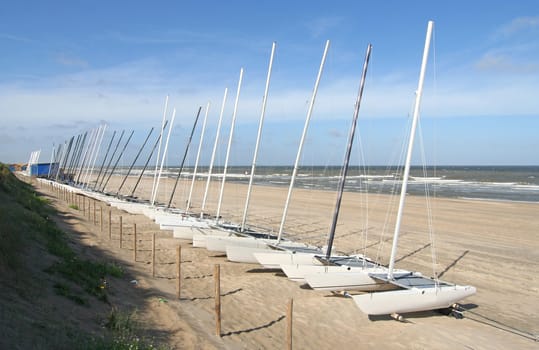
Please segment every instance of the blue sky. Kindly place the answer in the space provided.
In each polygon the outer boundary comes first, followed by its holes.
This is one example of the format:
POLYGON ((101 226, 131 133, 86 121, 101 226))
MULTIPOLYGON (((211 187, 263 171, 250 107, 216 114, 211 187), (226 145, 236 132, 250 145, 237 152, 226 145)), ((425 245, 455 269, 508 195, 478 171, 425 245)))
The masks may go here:
MULTIPOLYGON (((229 89, 218 161, 223 162, 240 67, 245 68, 231 158, 232 164, 251 164, 271 45, 276 40, 277 46, 258 164, 293 164, 326 39, 331 43, 304 150, 304 164, 341 164, 367 43, 374 44, 358 125, 365 163, 380 165, 396 163, 413 103, 428 19, 435 22, 421 114, 426 163, 445 165, 539 165, 539 3, 535 1, 492 1, 295 1, 86 1, 4 1, 0 7, 0 67, 0 162, 26 162, 32 151, 42 149, 40 161, 49 161, 53 145, 105 122, 110 125, 103 146, 113 130, 136 130, 126 156, 134 156, 150 128, 160 124, 166 94, 170 96, 169 106, 178 109, 167 163, 178 164, 198 106, 212 102, 201 162, 208 164, 223 91, 229 89)), ((353 159, 360 161, 358 145, 353 159)))

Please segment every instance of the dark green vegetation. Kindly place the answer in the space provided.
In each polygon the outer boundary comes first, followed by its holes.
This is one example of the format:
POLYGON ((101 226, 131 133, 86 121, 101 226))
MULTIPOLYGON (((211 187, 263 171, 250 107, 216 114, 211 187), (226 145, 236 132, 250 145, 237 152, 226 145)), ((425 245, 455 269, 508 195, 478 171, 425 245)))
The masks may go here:
POLYGON ((124 273, 121 267, 114 263, 95 261, 79 257, 69 242, 68 234, 59 229, 53 219, 57 215, 47 199, 38 195, 30 185, 18 179, 0 162, 0 348, 23 349, 27 348, 44 349, 154 349, 153 345, 148 344, 137 337, 138 328, 130 313, 122 313, 110 305, 106 278, 121 278, 124 273), (87 315, 76 322, 65 320, 78 311, 87 315), (112 310, 109 314, 93 315, 94 310, 112 310), (93 319, 94 326, 86 324, 93 319))

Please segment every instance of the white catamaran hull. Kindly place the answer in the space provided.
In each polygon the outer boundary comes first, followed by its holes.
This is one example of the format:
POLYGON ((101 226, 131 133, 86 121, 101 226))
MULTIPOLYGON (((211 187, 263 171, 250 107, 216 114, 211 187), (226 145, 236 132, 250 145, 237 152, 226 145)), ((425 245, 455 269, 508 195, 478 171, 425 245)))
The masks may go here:
MULTIPOLYGON (((217 229, 209 228, 211 229, 205 229, 198 233, 195 233, 192 238, 193 242, 193 247, 203 248, 207 248, 207 243, 209 237, 212 241, 218 238, 232 237, 238 237, 230 232, 225 231, 217 229)), ((222 242, 213 242, 212 247, 216 247, 222 242)), ((224 246, 222 252, 226 252, 226 246, 224 246)), ((207 249, 210 250, 212 249, 207 249)))
POLYGON ((234 262, 238 262, 252 264, 258 264, 258 262, 253 254, 260 252, 264 252, 268 251, 267 245, 263 243, 262 247, 249 247, 234 245, 227 245, 226 248, 227 260, 234 262))
POLYGON ((315 259, 313 259, 313 263, 310 265, 290 265, 284 264, 280 265, 281 270, 284 272, 289 279, 298 282, 305 283, 305 276, 314 274, 318 273, 339 272, 343 271, 348 267, 344 266, 335 266, 333 265, 329 266, 323 265, 315 259))
POLYGON ((172 221, 164 223, 160 223, 160 229, 163 230, 169 230, 173 231, 177 228, 181 229, 182 228, 209 228, 209 224, 207 222, 201 221, 194 219, 190 218, 192 219, 182 219, 179 221, 172 221))
POLYGON ((311 259, 315 254, 322 254, 322 250, 316 247, 310 246, 303 243, 287 241, 283 241, 279 242, 275 239, 257 239, 264 241, 264 245, 237 245, 234 240, 231 244, 226 246, 227 259, 234 262, 241 262, 254 264, 258 264, 259 262, 256 257, 255 254, 267 252, 285 252, 291 254, 295 253, 300 254, 295 250, 301 250, 304 252, 309 252, 311 259))
POLYGON ((264 268, 273 269, 280 269, 282 265, 306 265, 321 264, 313 257, 318 254, 310 253, 305 253, 285 251, 266 250, 264 251, 256 252, 253 254, 259 264, 261 264, 264 268))
POLYGON ((475 294, 476 288, 472 286, 448 286, 424 288, 415 288, 400 290, 365 294, 352 296, 356 304, 365 314, 372 315, 387 315, 395 313, 406 313, 433 310, 446 308, 469 296, 475 294))
POLYGON ((262 248, 266 248, 268 243, 276 243, 276 240, 268 240, 268 241, 251 237, 225 236, 212 236, 206 236, 206 249, 210 251, 226 253, 226 248, 230 245, 245 247, 262 248))
MULTIPOLYGON (((336 269, 319 269, 320 273, 308 274, 304 276, 304 280, 308 283, 310 287, 316 290, 335 291, 347 291, 351 290, 368 291, 380 291, 397 289, 398 287, 390 283, 385 283, 368 275, 371 273, 387 273, 388 269, 384 267, 370 268, 342 267, 337 272, 336 269)), ((409 271, 396 270, 394 274, 409 274, 409 271)))
POLYGON ((211 229, 202 228, 194 226, 185 226, 183 227, 174 227, 173 232, 173 237, 176 238, 181 239, 188 240, 192 241, 194 236, 197 235, 201 235, 206 236, 208 229, 211 233, 211 229))

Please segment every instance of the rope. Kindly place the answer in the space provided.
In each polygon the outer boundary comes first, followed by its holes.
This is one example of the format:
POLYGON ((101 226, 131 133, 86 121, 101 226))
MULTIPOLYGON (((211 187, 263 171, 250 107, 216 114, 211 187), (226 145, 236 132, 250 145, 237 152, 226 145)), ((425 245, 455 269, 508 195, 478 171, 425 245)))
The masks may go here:
POLYGON ((453 312, 456 314, 476 322, 484 324, 507 332, 538 342, 539 340, 539 335, 535 335, 527 331, 522 330, 515 327, 510 326, 492 318, 467 309, 461 305, 457 305, 453 307, 453 312), (471 318, 464 313, 470 314, 479 318, 471 318))

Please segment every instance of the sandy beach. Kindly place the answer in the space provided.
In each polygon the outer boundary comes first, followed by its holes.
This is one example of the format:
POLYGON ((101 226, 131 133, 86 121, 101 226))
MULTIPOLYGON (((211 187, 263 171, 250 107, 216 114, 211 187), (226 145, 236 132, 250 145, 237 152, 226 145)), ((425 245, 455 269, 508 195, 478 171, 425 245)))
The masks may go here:
MULTIPOLYGON (((124 263, 136 285, 126 281, 117 281, 118 286, 112 286, 118 303, 136 308, 138 318, 155 330, 156 338, 175 348, 190 349, 285 349, 286 322, 285 318, 288 301, 293 297, 293 348, 298 349, 372 349, 426 349, 537 349, 539 343, 529 338, 539 335, 539 276, 539 203, 529 203, 431 198, 433 233, 429 235, 425 197, 408 196, 397 256, 397 267, 418 271, 428 276, 437 273, 443 280, 476 286, 478 293, 462 302, 468 310, 461 320, 432 311, 406 315, 406 322, 398 322, 388 317, 368 317, 357 308, 352 299, 314 290, 289 280, 281 272, 274 270, 265 271, 256 265, 227 262, 226 256, 213 254, 204 249, 193 248, 190 242, 174 239, 170 231, 159 231, 159 227, 145 216, 130 214, 98 203, 105 213, 110 209, 112 217, 112 240, 82 213, 71 216, 67 224, 79 233, 82 244, 124 263), (222 337, 215 336, 213 272, 215 264, 220 264, 221 271, 222 337), (174 275, 176 248, 182 246, 181 299, 177 301, 174 275), (156 278, 151 277, 149 247, 154 232, 157 238, 156 278), (137 224, 139 253, 136 263, 132 259, 132 224, 137 224), (124 227, 122 247, 119 249, 118 218, 121 214, 124 227), (130 298, 132 293, 146 297, 130 298), (122 293, 129 302, 122 301, 122 293)), ((344 253, 362 253, 384 263, 388 262, 395 218, 397 197, 389 195, 345 193, 336 233, 335 250, 344 253)), ((325 245, 336 196, 334 192, 297 189, 293 194, 285 230, 288 238, 321 246, 325 245)), ((277 232, 288 188, 254 186, 247 222, 277 232)), ((247 185, 226 183, 221 214, 224 221, 239 222, 243 214, 247 185)), ((184 209, 191 182, 186 180, 179 183, 172 205, 184 209)), ((202 201, 205 181, 195 181, 191 210, 199 212, 202 201)), ((215 213, 220 182, 213 181, 209 193, 206 213, 215 213)), ((172 178, 161 182, 158 200, 167 203, 173 185, 172 178)), ((150 197, 152 178, 144 178, 134 195, 146 199, 150 197)), ((121 178, 113 176, 107 189, 113 193, 118 188, 121 178)), ((137 178, 131 177, 124 186, 121 194, 129 194, 137 178)), ((53 204, 62 211, 73 212, 64 201, 54 199, 53 204)), ((44 185, 39 191, 52 194, 44 185)))

